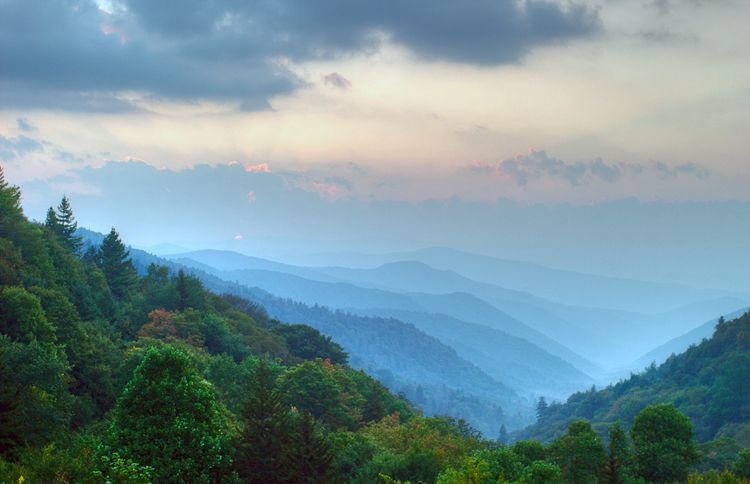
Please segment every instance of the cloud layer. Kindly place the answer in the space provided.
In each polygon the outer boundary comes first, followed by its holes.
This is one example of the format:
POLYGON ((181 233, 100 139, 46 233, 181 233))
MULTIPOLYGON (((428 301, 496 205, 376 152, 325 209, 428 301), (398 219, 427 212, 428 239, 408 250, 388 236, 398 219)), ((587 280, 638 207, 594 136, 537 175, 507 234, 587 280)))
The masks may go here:
POLYGON ((601 181, 611 183, 621 180, 624 176, 649 175, 655 175, 661 178, 673 178, 680 175, 688 175, 701 179, 708 176, 709 172, 706 168, 694 163, 684 163, 673 165, 669 165, 662 162, 655 162, 647 164, 633 163, 607 163, 599 157, 589 161, 571 163, 550 156, 544 151, 531 149, 528 153, 494 163, 479 162, 469 165, 468 170, 473 173, 485 175, 493 175, 511 178, 518 186, 526 186, 531 181, 539 180, 546 177, 562 180, 572 185, 580 185, 593 181, 601 181))
POLYGON ((254 3, 229 0, 125 0, 108 2, 108 11, 101 8, 92 0, 4 0, 0 7, 0 107, 51 108, 73 111, 124 111, 134 109, 131 93, 169 99, 234 101, 247 110, 266 108, 270 97, 290 92, 305 83, 288 70, 288 60, 299 61, 337 58, 376 51, 385 41, 398 44, 422 59, 486 65, 518 62, 531 48, 591 34, 598 28, 597 12, 579 5, 562 6, 544 1, 482 0, 469 3, 460 2, 349 0, 262 0, 254 3))

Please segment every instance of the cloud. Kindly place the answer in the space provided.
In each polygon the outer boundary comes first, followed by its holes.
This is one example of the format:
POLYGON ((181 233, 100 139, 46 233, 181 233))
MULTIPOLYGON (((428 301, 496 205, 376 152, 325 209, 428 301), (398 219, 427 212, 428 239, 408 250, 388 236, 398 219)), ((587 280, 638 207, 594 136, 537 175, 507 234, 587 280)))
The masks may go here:
POLYGON ((0 76, 0 107, 24 107, 87 111, 125 111, 138 109, 138 104, 122 93, 184 101, 209 100, 236 102, 240 110, 268 109, 270 97, 289 93, 306 84, 289 70, 288 61, 328 60, 377 51, 385 41, 398 44, 422 59, 481 65, 494 65, 518 62, 532 48, 593 34, 600 27, 597 11, 578 4, 561 5, 543 0, 480 0, 468 3, 419 0, 384 3, 378 0, 262 0, 258 2, 239 2, 232 0, 121 0, 105 11, 92 0, 6 0, 0 3, 0 50, 3 54, 0 76))
POLYGON ((7 161, 22 157, 31 152, 43 150, 43 144, 35 139, 22 135, 15 137, 6 137, 0 134, 0 160, 7 161))
POLYGON ((635 176, 650 172, 656 174, 662 178, 673 178, 679 175, 690 175, 700 179, 706 178, 710 173, 705 167, 692 163, 684 163, 670 166, 662 162, 652 162, 647 164, 631 163, 609 163, 599 158, 588 161, 571 163, 549 156, 545 151, 530 149, 528 153, 494 163, 478 162, 472 164, 467 167, 468 171, 476 174, 501 176, 511 178, 518 186, 527 186, 530 181, 538 180, 545 177, 564 180, 571 185, 581 185, 596 180, 611 183, 617 182, 626 175, 635 176))
POLYGON ((245 171, 249 173, 270 173, 270 169, 269 164, 264 162, 259 164, 245 166, 245 171))
POLYGON ((347 90, 351 89, 352 85, 351 81, 350 81, 341 75, 336 72, 325 75, 324 78, 324 84, 328 86, 329 85, 343 90, 347 90))
POLYGON ((36 127, 33 125, 31 123, 28 119, 24 118, 17 118, 16 120, 17 124, 17 128, 19 131, 26 132, 31 132, 36 130, 36 127))

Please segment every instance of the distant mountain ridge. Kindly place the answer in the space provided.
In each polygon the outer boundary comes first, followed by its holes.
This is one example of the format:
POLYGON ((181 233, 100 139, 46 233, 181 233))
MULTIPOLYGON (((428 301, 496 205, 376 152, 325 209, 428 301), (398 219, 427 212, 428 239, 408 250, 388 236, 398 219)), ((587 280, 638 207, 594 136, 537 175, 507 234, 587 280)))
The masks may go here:
MULTIPOLYGON (((488 436, 492 436, 503 423, 510 428, 531 420, 531 402, 519 397, 514 391, 457 355, 455 350, 408 324, 394 319, 357 316, 319 306, 312 306, 275 296, 265 290, 246 286, 223 280, 199 268, 187 266, 175 261, 162 258, 130 247, 132 259, 140 272, 144 272, 149 264, 165 265, 173 271, 182 269, 200 278, 207 288, 219 294, 234 294, 261 305, 275 318, 290 323, 304 323, 331 337, 349 353, 352 366, 364 369, 378 378, 393 391, 401 392, 431 414, 441 414, 464 418, 488 436)), ((84 229, 78 230, 87 243, 97 245, 101 243, 104 235, 84 229)))

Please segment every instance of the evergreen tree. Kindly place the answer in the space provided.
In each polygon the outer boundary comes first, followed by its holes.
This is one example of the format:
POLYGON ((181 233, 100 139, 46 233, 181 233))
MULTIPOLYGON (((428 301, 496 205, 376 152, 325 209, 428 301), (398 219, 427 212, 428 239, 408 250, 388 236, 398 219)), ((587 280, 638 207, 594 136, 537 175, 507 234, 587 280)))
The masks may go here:
POLYGON ((111 447, 125 458, 154 468, 154 482, 217 482, 227 473, 231 460, 224 410, 217 400, 213 387, 199 375, 186 354, 170 346, 159 349, 151 348, 134 372, 117 404, 109 433, 111 447))
POLYGON ((386 415, 386 411, 380 389, 374 384, 372 390, 366 397, 362 414, 362 421, 366 423, 378 421, 386 415))
POLYGON ((54 233, 58 236, 58 224, 59 224, 55 210, 50 206, 47 212, 45 223, 45 226, 54 233))
POLYGON ((73 213, 68 197, 64 195, 57 209, 56 217, 57 221, 57 228, 56 232, 62 245, 71 253, 78 254, 82 247, 82 239, 76 233, 78 226, 73 213))
POLYGON ((241 417, 244 427, 237 446, 238 450, 235 461, 235 467, 240 477, 249 482, 258 483, 288 482, 290 475, 289 451, 291 440, 291 427, 289 407, 277 386, 273 372, 267 361, 261 358, 252 372, 248 390, 249 396, 241 413, 241 417))
POLYGON ((498 433, 497 443, 502 446, 508 445, 508 435, 507 430, 505 424, 502 424, 500 428, 499 435, 498 433))
POLYGON ((544 418, 546 414, 546 410, 548 409, 548 404, 543 396, 541 396, 538 401, 536 407, 536 412, 537 420, 541 422, 544 418))
POLYGON ((293 471, 290 482, 315 484, 331 482, 330 470, 333 457, 331 447, 316 424, 310 412, 304 412, 298 419, 293 440, 293 449, 291 453, 291 462, 293 471))
POLYGON ((113 296, 118 299, 122 299, 126 297, 134 286, 136 282, 136 272, 129 256, 129 252, 125 247, 116 231, 113 227, 110 232, 103 241, 100 250, 100 259, 101 267, 113 296))
POLYGON ((631 458, 631 453, 626 433, 622 428, 619 422, 615 422, 609 429, 608 458, 607 479, 610 484, 619 484, 623 482, 630 464, 631 458))
POLYGON ((15 240, 17 226, 25 221, 21 209, 20 201, 21 195, 20 191, 17 187, 9 185, 5 178, 2 166, 0 166, 0 237, 7 237, 15 240))

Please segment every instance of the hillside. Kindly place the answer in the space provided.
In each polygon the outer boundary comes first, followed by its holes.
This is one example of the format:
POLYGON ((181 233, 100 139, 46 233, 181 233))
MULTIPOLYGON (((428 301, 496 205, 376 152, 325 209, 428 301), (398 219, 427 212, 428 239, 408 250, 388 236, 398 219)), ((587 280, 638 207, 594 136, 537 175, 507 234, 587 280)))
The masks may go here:
POLYGON ((563 345, 471 294, 463 293, 430 294, 417 292, 399 293, 381 289, 361 287, 346 282, 327 282, 309 279, 292 274, 267 270, 243 269, 226 271, 212 270, 203 263, 196 262, 191 259, 179 258, 177 262, 206 271, 224 280, 235 282, 251 287, 260 287, 277 296, 287 298, 313 305, 318 304, 337 309, 360 309, 383 308, 397 310, 445 314, 468 322, 485 325, 526 340, 544 350, 569 362, 584 372, 597 371, 597 366, 563 345))
MULTIPOLYGON (((659 364, 663 363, 670 355, 677 354, 685 351, 692 345, 698 344, 703 340, 711 337, 720 318, 715 318, 653 349, 634 362, 630 367, 637 368, 644 368, 648 366, 652 363, 659 364)), ((724 315, 723 319, 734 319, 747 312, 747 308, 724 315)))
POLYGON ((579 418, 590 420, 596 429, 602 431, 608 425, 618 420, 627 423, 646 406, 655 403, 671 403, 690 417, 694 426, 696 438, 703 442, 720 437, 731 437, 750 447, 750 350, 750 312, 736 319, 717 324, 712 336, 681 354, 671 357, 659 367, 653 366, 645 371, 604 389, 574 394, 564 403, 553 403, 541 412, 538 422, 519 433, 517 438, 533 438, 548 441, 562 434, 570 421, 579 418))
POLYGON ((522 395, 535 399, 540 396, 563 398, 580 389, 589 387, 592 383, 592 379, 565 361, 544 351, 525 340, 486 326, 469 323, 441 314, 391 310, 382 308, 375 308, 370 310, 354 310, 360 314, 389 316, 411 324, 427 334, 433 335, 449 346, 456 349, 459 356, 473 363, 489 375, 509 386, 522 395))
MULTIPOLYGON (((487 435, 494 435, 502 424, 513 430, 531 421, 531 403, 522 399, 510 388, 459 356, 455 350, 408 324, 392 319, 362 317, 277 297, 260 288, 251 288, 222 280, 198 268, 184 266, 175 261, 169 261, 139 250, 131 249, 133 260, 139 272, 145 272, 151 264, 164 265, 174 272, 183 270, 197 277, 209 288, 217 293, 238 295, 264 308, 271 317, 292 323, 304 323, 331 337, 349 353, 352 365, 374 375, 393 391, 404 395, 430 415, 448 415, 463 418, 487 435)), ((98 244, 104 236, 82 229, 78 230, 89 243, 98 244)))

